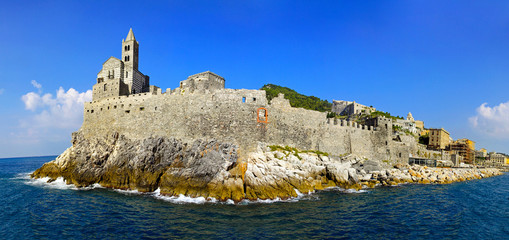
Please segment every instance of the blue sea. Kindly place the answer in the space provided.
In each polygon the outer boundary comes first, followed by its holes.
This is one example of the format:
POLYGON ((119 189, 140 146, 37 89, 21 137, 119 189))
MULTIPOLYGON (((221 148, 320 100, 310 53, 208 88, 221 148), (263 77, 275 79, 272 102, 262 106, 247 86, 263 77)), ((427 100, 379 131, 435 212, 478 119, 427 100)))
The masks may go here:
POLYGON ((163 197, 156 193, 142 194, 132 191, 117 191, 96 186, 80 190, 57 181, 50 184, 29 179, 28 174, 54 157, 37 157, 0 159, 0 239, 151 239, 174 238, 253 239, 275 238, 280 239, 307 239, 311 238, 360 239, 509 239, 509 173, 501 176, 446 185, 418 185, 410 184, 393 187, 383 187, 356 192, 333 189, 303 195, 297 198, 284 201, 266 201, 244 202, 237 204, 216 202, 210 199, 178 197, 174 198, 163 197))

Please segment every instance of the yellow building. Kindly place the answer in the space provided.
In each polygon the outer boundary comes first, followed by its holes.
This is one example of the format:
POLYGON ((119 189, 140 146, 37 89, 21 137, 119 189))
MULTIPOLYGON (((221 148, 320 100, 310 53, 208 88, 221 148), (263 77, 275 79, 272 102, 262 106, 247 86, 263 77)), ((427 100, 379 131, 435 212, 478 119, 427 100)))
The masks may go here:
POLYGON ((447 131, 442 128, 440 129, 429 129, 429 140, 428 147, 431 149, 445 149, 450 143, 450 135, 447 131))

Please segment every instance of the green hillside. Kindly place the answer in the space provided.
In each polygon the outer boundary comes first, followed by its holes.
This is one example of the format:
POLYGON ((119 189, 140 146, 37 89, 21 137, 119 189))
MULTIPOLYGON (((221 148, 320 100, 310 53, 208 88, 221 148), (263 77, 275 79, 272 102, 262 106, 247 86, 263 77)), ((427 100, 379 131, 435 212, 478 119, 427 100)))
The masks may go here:
POLYGON ((285 96, 285 98, 289 100, 292 107, 295 107, 324 112, 331 111, 332 103, 326 100, 322 100, 316 97, 312 96, 308 96, 297 93, 296 91, 286 87, 282 87, 277 85, 271 84, 266 84, 260 89, 266 91, 266 96, 268 101, 269 101, 278 96, 279 93, 283 93, 285 96))

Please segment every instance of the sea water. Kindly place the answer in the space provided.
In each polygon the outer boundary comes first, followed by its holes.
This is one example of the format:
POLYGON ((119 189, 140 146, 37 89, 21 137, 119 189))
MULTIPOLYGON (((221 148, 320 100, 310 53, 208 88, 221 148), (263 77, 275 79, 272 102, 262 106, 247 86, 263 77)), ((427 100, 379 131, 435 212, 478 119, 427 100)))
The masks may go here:
POLYGON ((296 198, 287 200, 245 201, 235 204, 231 201, 220 202, 215 199, 161 196, 158 191, 145 194, 134 191, 121 191, 102 188, 98 185, 80 189, 65 184, 62 179, 49 183, 43 180, 31 180, 28 175, 44 163, 56 157, 37 157, 0 159, 0 239, 106 239, 195 238, 235 239, 250 238, 299 238, 396 239, 509 239, 509 175, 445 185, 426 185, 408 184, 395 187, 382 187, 360 191, 346 191, 339 188, 307 194, 301 194, 296 198))

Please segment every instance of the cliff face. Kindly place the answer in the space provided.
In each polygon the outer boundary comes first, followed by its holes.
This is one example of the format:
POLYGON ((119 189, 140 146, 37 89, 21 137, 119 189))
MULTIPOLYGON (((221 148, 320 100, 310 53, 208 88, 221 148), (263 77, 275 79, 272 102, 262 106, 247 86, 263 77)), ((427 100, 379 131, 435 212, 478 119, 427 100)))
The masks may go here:
POLYGON ((469 179, 479 178, 501 174, 496 170, 454 170, 440 171, 419 167, 394 169, 382 165, 378 162, 349 155, 341 158, 328 157, 319 152, 308 151, 302 152, 293 148, 259 146, 257 150, 249 153, 241 153, 235 144, 213 140, 196 140, 192 142, 185 142, 173 138, 161 137, 152 137, 142 140, 134 140, 118 133, 92 138, 85 138, 81 132, 75 132, 73 136, 73 146, 69 148, 55 160, 45 164, 31 175, 35 178, 48 177, 53 180, 62 176, 67 183, 82 187, 97 183, 105 187, 136 190, 143 192, 151 192, 159 188, 161 193, 172 196, 182 194, 192 197, 209 197, 222 200, 231 199, 237 201, 244 199, 267 199, 297 197, 296 190, 304 193, 335 186, 350 188, 372 187, 378 184, 391 185, 403 182, 438 183, 446 183, 469 179))
POLYGON ((193 197, 204 196, 223 200, 230 199, 237 201, 244 199, 255 199, 284 198, 297 196, 296 190, 306 192, 337 185, 359 187, 356 181, 348 175, 347 171, 338 171, 346 166, 339 159, 335 160, 315 154, 271 152, 260 150, 239 157, 238 148, 233 144, 211 140, 196 140, 189 144, 173 138, 153 137, 142 140, 133 140, 117 133, 92 139, 84 138, 82 132, 75 132, 73 136, 73 146, 69 148, 55 160, 45 164, 31 175, 36 178, 47 177, 54 179, 62 176, 67 183, 82 187, 97 183, 105 187, 123 189, 133 189, 144 192, 154 191, 159 188, 162 194, 173 195, 182 194, 193 197))

